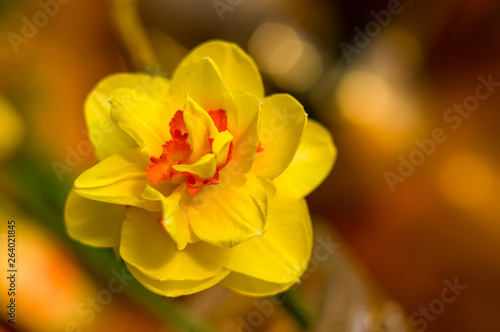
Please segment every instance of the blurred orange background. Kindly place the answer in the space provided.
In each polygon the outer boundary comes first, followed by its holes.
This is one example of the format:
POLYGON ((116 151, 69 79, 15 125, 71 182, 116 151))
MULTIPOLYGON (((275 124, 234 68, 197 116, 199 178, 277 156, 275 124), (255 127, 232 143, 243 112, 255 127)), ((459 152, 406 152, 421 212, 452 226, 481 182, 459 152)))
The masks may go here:
MULTIPOLYGON (((500 331, 500 133, 500 3, 492 0, 398 1, 365 0, 361 1, 208 1, 138 0, 139 17, 158 63, 153 69, 167 76, 187 50, 208 39, 224 39, 237 42, 254 57, 263 73, 267 94, 285 90, 301 100, 310 116, 326 125, 332 133, 339 152, 333 172, 324 184, 307 198, 318 240, 330 236, 339 246, 339 252, 320 263, 294 292, 311 317, 310 331, 500 331), (442 300, 443 291, 456 281, 466 287, 450 304, 442 300), (476 97, 479 84, 485 98, 476 97), (441 140, 432 135, 438 129, 441 140)), ((127 291, 119 294, 88 323, 76 309, 107 286, 109 275, 91 267, 86 255, 64 232, 61 216, 65 198, 75 177, 97 161, 92 152, 85 149, 87 140, 82 109, 86 95, 102 77, 115 72, 140 70, 128 43, 140 32, 133 29, 124 32, 113 1, 18 1, 2 0, 0 12, 0 217, 18 220, 20 270, 17 325, 9 324, 2 313, 0 331, 66 331, 71 321, 84 331, 182 331, 180 327, 127 291), (22 34, 26 20, 36 22, 39 11, 48 13, 29 38, 22 34)), ((276 305, 268 318, 259 307, 263 303, 217 288, 169 302, 219 331, 298 331, 307 330, 282 305, 276 305), (257 311, 266 318, 261 325, 250 321, 257 311)), ((7 283, 2 274, 0 298, 4 309, 7 283)))

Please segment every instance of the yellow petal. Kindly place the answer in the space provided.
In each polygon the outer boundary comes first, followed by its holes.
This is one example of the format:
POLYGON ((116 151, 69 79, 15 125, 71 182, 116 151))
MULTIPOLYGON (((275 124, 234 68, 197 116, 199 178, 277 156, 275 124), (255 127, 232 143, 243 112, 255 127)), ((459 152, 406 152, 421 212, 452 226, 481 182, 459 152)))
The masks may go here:
POLYGON ((161 203, 154 201, 146 200, 142 198, 142 194, 148 183, 147 179, 131 178, 101 187, 78 189, 74 189, 77 194, 83 197, 94 200, 107 203, 123 205, 128 205, 142 208, 151 211, 161 211, 161 203))
POLYGON ((121 229, 125 216, 125 207, 121 205, 108 204, 87 199, 80 196, 71 191, 67 199, 65 210, 65 221, 68 234, 73 238, 88 245, 99 247, 115 247, 119 245, 121 229))
POLYGON ((174 114, 175 113, 168 113, 168 108, 169 102, 166 98, 167 89, 166 87, 161 90, 161 96, 157 93, 151 95, 144 91, 140 92, 126 88, 119 88, 114 90, 110 95, 109 99, 117 99, 137 117, 155 132, 162 136, 162 139, 170 139, 170 135, 168 130, 165 130, 165 125, 169 123, 174 114))
POLYGON ((255 156, 259 140, 262 109, 262 102, 254 96, 246 92, 237 91, 232 94, 238 109, 238 122, 237 127, 233 133, 235 137, 233 154, 230 166, 234 174, 242 174, 246 173, 251 169, 255 156))
POLYGON ((201 241, 194 244, 190 244, 183 250, 178 250, 176 244, 158 222, 162 214, 131 207, 127 211, 127 217, 123 225, 122 235, 120 245, 120 253, 124 260, 152 279, 161 281, 166 280, 183 280, 200 281, 217 276, 221 272, 228 257, 228 250, 211 246, 201 241))
POLYGON ((148 162, 147 157, 135 149, 130 149, 113 155, 105 159, 84 172, 75 180, 74 187, 75 192, 81 196, 90 199, 108 203, 141 207, 149 210, 160 211, 161 205, 159 202, 143 199, 142 194, 148 182, 145 172, 148 162))
POLYGON ((267 192, 261 181, 250 173, 243 184, 230 183, 229 175, 222 170, 219 185, 205 187, 196 195, 183 202, 182 206, 195 234, 202 240, 215 246, 222 247, 230 247, 264 233, 267 226, 267 192))
POLYGON ((196 293, 211 287, 217 284, 229 274, 229 271, 223 269, 217 276, 203 280, 197 281, 185 280, 187 281, 173 280, 169 280, 161 281, 152 279, 142 273, 136 268, 127 263, 127 267, 133 276, 149 290, 160 295, 171 297, 176 297, 196 293))
POLYGON ((270 296, 284 291, 291 287, 296 282, 281 284, 269 282, 250 277, 250 276, 242 274, 236 272, 232 272, 220 282, 221 285, 236 292, 249 296, 270 296))
POLYGON ((217 134, 214 139, 212 145, 212 151, 215 156, 217 160, 217 164, 220 164, 226 161, 231 143, 233 139, 233 135, 229 131, 225 130, 217 134))
POLYGON ((152 99, 162 103, 169 87, 169 81, 159 76, 152 76, 145 74, 136 74, 122 73, 109 76, 100 81, 95 88, 88 96, 85 105, 85 115, 90 139, 93 143, 96 154, 101 160, 113 154, 132 147, 136 146, 134 140, 128 135, 115 123, 111 120, 110 113, 111 107, 109 100, 113 95, 114 91, 120 88, 128 89, 133 100, 141 101, 141 94, 145 94, 152 99))
MULTIPOLYGON (((214 138, 218 134, 218 130, 210 116, 207 111, 202 108, 189 96, 187 96, 185 105, 183 109, 184 110, 183 115, 185 116, 189 114, 190 115, 198 120, 202 123, 206 130, 209 138, 214 138)), ((189 126, 188 129, 188 134, 189 132, 189 126)), ((186 125, 187 127, 187 122, 186 125)))
POLYGON ((337 155, 337 151, 335 147, 331 136, 328 130, 316 121, 309 119, 305 129, 304 135, 294 158, 286 170, 274 180, 276 186, 285 186, 297 197, 303 197, 307 195, 323 182, 330 172, 332 168, 337 155))
POLYGON ((223 109, 227 115, 229 129, 236 127, 237 119, 237 112, 235 103, 229 90, 222 80, 220 73, 213 61, 208 58, 202 58, 186 66, 180 68, 174 75, 168 95, 171 110, 178 110, 183 108, 185 104, 186 96, 192 98, 200 107, 206 111, 223 109))
POLYGON ((293 198, 282 192, 278 191, 275 197, 269 201, 268 218, 268 230, 263 236, 253 238, 230 249, 232 254, 225 268, 251 277, 278 284, 287 284, 297 282, 307 266, 312 248, 312 230, 309 214, 305 200, 293 198))
POLYGON ((191 163, 195 162, 202 157, 202 156, 210 151, 208 131, 202 122, 196 117, 189 113, 185 113, 183 116, 186 127, 188 134, 188 142, 191 147, 192 151, 187 161, 185 162, 191 163))
POLYGON ((156 125, 160 123, 159 116, 150 118, 157 118, 153 127, 144 117, 152 108, 143 105, 142 111, 133 110, 128 107, 119 99, 115 97, 110 98, 111 109, 111 117, 114 122, 118 124, 121 129, 132 137, 145 153, 150 156, 159 156, 162 152, 162 144, 168 139, 166 129, 161 136, 161 131, 156 132, 155 129, 156 125))
POLYGON ((203 156, 197 161, 192 164, 179 164, 172 167, 179 172, 188 172, 194 175, 198 176, 202 179, 209 179, 215 174, 217 165, 217 160, 214 154, 210 153, 203 156))
POLYGON ((114 183, 123 180, 133 178, 143 178, 145 175, 145 170, 149 163, 149 157, 143 154, 135 148, 132 148, 113 155, 99 162, 95 165, 85 171, 75 180, 74 185, 76 189, 87 188, 100 187, 114 183))
POLYGON ((259 97, 263 97, 264 91, 261 77, 257 67, 253 59, 236 44, 218 40, 213 40, 200 45, 191 51, 182 61, 174 73, 174 78, 178 71, 182 68, 201 58, 208 57, 214 61, 219 68, 222 78, 230 90, 245 90, 259 97))
POLYGON ((183 216, 179 204, 180 200, 185 189, 185 185, 181 185, 168 196, 166 197, 159 191, 148 185, 143 194, 143 198, 162 202, 162 215, 160 222, 176 243, 179 251, 185 248, 188 242, 193 242, 190 229, 187 221, 183 216))
POLYGON ((260 142, 264 150, 256 154, 252 168, 252 172, 258 176, 270 179, 274 178, 283 172, 293 159, 299 145, 307 120, 307 116, 301 104, 291 96, 287 94, 277 94, 267 97, 263 100, 262 123, 260 134, 260 142))
POLYGON ((141 97, 138 95, 143 94, 147 95, 153 99, 162 102, 165 98, 165 94, 169 87, 169 80, 161 76, 153 75, 146 73, 115 73, 103 78, 92 91, 103 96, 112 96, 113 92, 120 88, 125 88, 130 90, 132 100, 136 101, 140 101, 141 97))

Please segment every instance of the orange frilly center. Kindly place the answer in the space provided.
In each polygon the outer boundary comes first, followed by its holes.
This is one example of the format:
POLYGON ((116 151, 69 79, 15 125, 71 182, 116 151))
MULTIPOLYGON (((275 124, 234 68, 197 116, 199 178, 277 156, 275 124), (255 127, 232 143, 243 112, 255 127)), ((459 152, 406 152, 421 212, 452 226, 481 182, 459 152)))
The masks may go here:
MULTIPOLYGON (((151 163, 147 168, 145 172, 148 178, 152 183, 157 184, 164 181, 171 183, 181 183, 185 181, 188 192, 192 195, 198 194, 205 186, 218 184, 219 176, 220 171, 228 164, 232 156, 233 144, 231 141, 226 157, 217 165, 215 173, 210 178, 202 178, 197 174, 186 171, 178 171, 173 167, 176 165, 188 164, 192 152, 192 148, 188 141, 188 132, 184 120, 183 111, 178 110, 169 123, 171 138, 162 145, 163 151, 159 158, 152 156, 151 163)), ((207 111, 219 133, 228 130, 227 125, 227 115, 223 109, 207 111)), ((212 149, 213 139, 209 137, 206 154, 213 153, 212 149)))

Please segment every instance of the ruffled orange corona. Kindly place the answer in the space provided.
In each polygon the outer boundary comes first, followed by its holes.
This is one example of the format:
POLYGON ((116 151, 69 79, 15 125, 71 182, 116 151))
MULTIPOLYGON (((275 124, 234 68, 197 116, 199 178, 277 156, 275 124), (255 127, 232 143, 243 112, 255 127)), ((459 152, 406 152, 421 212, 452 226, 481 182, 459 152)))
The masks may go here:
MULTIPOLYGON (((188 132, 183 117, 183 113, 180 109, 175 114, 170 123, 170 132, 172 139, 163 144, 163 154, 158 158, 151 156, 151 163, 146 170, 146 175, 151 182, 157 184, 163 181, 171 183, 177 183, 185 178, 185 181, 188 192, 192 195, 198 194, 202 188, 208 185, 218 184, 219 173, 228 163, 231 159, 233 146, 232 141, 227 141, 223 149, 214 151, 214 140, 216 140, 216 149, 218 148, 217 143, 226 137, 230 134, 227 127, 227 118, 225 110, 207 111, 212 121, 211 125, 218 129, 213 138, 209 136, 203 155, 208 156, 216 160, 214 173, 204 177, 200 174, 197 174, 191 166, 191 168, 181 165, 189 165, 191 157, 193 151, 188 141, 188 132), (193 171, 182 171, 182 169, 192 169, 193 171)), ((210 128, 206 127, 207 132, 210 132, 210 128)))

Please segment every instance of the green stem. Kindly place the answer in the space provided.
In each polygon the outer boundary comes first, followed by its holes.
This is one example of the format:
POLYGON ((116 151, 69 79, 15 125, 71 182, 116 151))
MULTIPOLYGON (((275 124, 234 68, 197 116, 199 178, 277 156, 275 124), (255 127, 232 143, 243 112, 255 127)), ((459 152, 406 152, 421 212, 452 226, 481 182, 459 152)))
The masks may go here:
POLYGON ((142 23, 138 10, 138 0, 108 0, 111 16, 118 35, 123 44, 132 66, 136 70, 150 70, 155 67, 158 63, 154 52, 142 23))
POLYGON ((312 317, 310 311, 306 309, 305 300, 297 291, 290 290, 283 293, 277 295, 278 300, 282 303, 283 308, 296 320, 303 329, 308 330, 312 327, 312 317))

